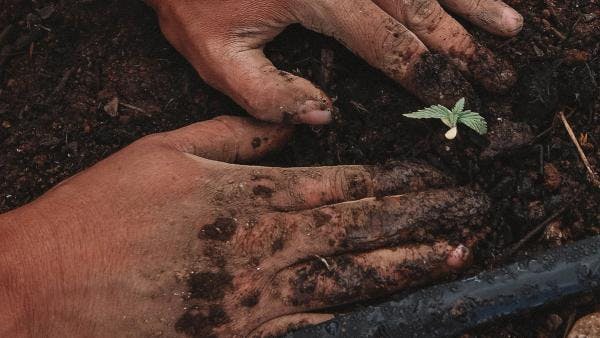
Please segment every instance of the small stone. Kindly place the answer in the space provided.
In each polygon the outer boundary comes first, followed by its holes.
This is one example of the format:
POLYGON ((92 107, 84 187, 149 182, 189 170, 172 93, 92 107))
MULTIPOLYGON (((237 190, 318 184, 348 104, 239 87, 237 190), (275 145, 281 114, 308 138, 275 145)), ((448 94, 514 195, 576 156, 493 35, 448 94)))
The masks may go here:
POLYGON ((83 130, 85 134, 89 134, 91 132, 92 128, 91 124, 86 120, 83 125, 83 130))
POLYGON ((116 117, 118 115, 119 99, 116 97, 114 97, 109 103, 104 106, 104 110, 108 115, 112 117, 116 117))
POLYGON ((129 123, 131 119, 131 116, 127 115, 122 115, 120 116, 119 117, 119 122, 123 125, 125 125, 129 123))
POLYGON ((552 163, 546 163, 544 166, 544 184, 546 188, 552 191, 558 189, 562 181, 560 172, 558 170, 552 163))
POLYGON ((571 50, 567 50, 564 54, 564 59, 565 63, 569 64, 580 63, 588 62, 589 61, 591 56, 588 52, 582 50, 574 49, 569 49, 571 50))
POLYGON ((583 15, 583 19, 585 23, 590 22, 594 20, 599 17, 598 14, 594 13, 587 13, 583 15))
POLYGON ((533 139, 534 135, 530 126, 524 123, 515 122, 509 121, 508 119, 504 119, 490 126, 490 130, 487 135, 490 142, 489 146, 481 153, 481 159, 490 159, 502 154, 506 154, 506 153, 519 148, 529 143, 533 139))
POLYGON ((600 313, 594 313, 583 317, 578 320, 573 327, 569 333, 568 338, 585 338, 600 337, 600 313))
POLYGON ((533 201, 528 204, 528 219, 532 221, 538 221, 542 219, 544 217, 545 213, 544 209, 544 205, 542 201, 536 200, 537 201, 533 201))
POLYGON ((11 128, 11 126, 12 126, 10 122, 5 120, 5 121, 2 122, 2 127, 6 129, 11 128))
POLYGON ((547 317, 546 322, 546 327, 551 331, 555 331, 563 324, 563 320, 559 315, 555 314, 551 314, 547 317))
POLYGON ((556 244, 561 244, 565 241, 570 237, 567 230, 562 229, 560 220, 555 220, 550 223, 546 228, 543 236, 546 241, 555 243, 556 244))
POLYGON ((51 17, 55 11, 55 9, 53 5, 49 5, 37 10, 39 16, 44 20, 45 20, 51 17))

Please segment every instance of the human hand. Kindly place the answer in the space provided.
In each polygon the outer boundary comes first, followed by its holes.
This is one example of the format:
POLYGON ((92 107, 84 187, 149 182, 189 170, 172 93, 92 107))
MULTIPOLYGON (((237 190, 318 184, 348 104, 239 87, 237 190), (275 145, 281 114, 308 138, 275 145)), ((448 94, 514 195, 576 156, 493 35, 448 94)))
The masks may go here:
POLYGON ((299 23, 308 28, 335 38, 369 63, 382 71, 427 103, 453 104, 461 97, 472 98, 472 88, 463 75, 479 82, 489 91, 503 91, 510 87, 516 79, 513 69, 504 62, 497 60, 488 49, 478 44, 468 32, 442 8, 440 4, 486 30, 501 36, 514 36, 522 27, 522 16, 499 0, 329 0, 310 1, 290 0, 216 0, 202 1, 180 0, 147 0, 157 11, 162 31, 175 48, 183 54, 207 83, 227 94, 252 115, 262 120, 277 122, 324 124, 331 120, 332 103, 325 93, 306 80, 276 69, 263 53, 263 46, 291 23, 299 23), (447 56, 450 61, 438 54, 433 55, 427 51, 435 51, 447 56))
POLYGON ((490 204, 484 194, 467 189, 452 187, 452 181, 436 170, 420 164, 398 164, 390 167, 348 166, 312 168, 273 168, 223 163, 251 161, 282 145, 292 133, 288 127, 265 124, 242 118, 222 117, 170 132, 148 136, 83 172, 62 183, 31 204, 0 216, 0 300, 0 336, 141 336, 185 334, 195 336, 261 336, 280 333, 296 325, 316 323, 331 318, 330 314, 315 314, 317 310, 385 294, 430 281, 467 266, 472 255, 470 249, 480 232, 482 219, 490 204))

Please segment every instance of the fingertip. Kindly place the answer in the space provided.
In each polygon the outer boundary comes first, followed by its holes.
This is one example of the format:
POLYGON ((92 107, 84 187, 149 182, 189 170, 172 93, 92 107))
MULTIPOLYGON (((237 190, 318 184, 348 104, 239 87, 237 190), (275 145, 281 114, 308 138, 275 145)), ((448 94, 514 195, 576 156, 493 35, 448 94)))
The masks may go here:
POLYGON ((502 24, 503 29, 502 31, 502 35, 509 37, 515 36, 521 31, 523 27, 524 19, 522 15, 518 12, 512 8, 507 6, 503 9, 502 18, 502 24))
POLYGON ((301 113, 299 117, 300 122, 307 124, 314 125, 323 125, 331 123, 332 119, 332 114, 330 110, 314 110, 303 114, 301 113))
POLYGON ((448 255, 446 259, 446 263, 451 269, 455 270, 459 270, 463 269, 468 266, 469 266, 472 261, 472 254, 470 249, 461 244, 451 250, 448 255))
POLYGON ((327 99, 323 99, 321 100, 308 100, 299 104, 297 109, 292 112, 283 112, 283 115, 280 120, 285 124, 301 124, 320 125, 329 124, 332 120, 332 113, 331 102, 327 99))

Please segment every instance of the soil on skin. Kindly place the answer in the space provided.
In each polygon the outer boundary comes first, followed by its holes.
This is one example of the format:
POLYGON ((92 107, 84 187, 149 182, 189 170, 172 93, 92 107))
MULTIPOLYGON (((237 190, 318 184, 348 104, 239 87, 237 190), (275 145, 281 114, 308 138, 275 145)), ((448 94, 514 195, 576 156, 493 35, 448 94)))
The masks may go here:
MULTIPOLYGON (((600 6, 597 0, 512 0, 506 1, 526 16, 524 31, 513 39, 500 39, 464 23, 482 43, 514 65, 519 75, 515 87, 503 95, 488 93, 476 84, 477 106, 491 124, 502 123, 505 135, 530 142, 507 153, 501 143, 488 146, 488 140, 463 129, 458 139, 450 143, 443 138, 444 128, 440 122, 408 120, 401 115, 424 106, 418 100, 332 40, 293 26, 267 47, 267 54, 279 68, 315 81, 334 99, 341 112, 333 125, 319 128, 301 127, 286 150, 266 160, 263 164, 289 166, 352 164, 383 164, 391 160, 423 160, 454 176, 460 183, 478 185, 491 196, 494 208, 492 232, 477 250, 477 261, 469 273, 491 268, 524 254, 600 233, 600 192, 591 186, 573 145, 555 114, 563 108, 593 167, 600 172, 600 6), (562 208, 566 208, 546 229, 505 260, 498 258, 531 229, 562 208), (516 122, 517 129, 539 135, 532 139, 509 132, 516 122)), ((169 130, 224 114, 245 114, 231 100, 204 84, 181 56, 163 39, 153 13, 139 1, 37 1, 3 0, 0 11, 0 213, 28 203, 59 182, 101 160, 144 135, 169 130), (121 104, 117 111, 103 107, 116 97, 121 104)), ((574 305, 538 313, 475 334, 484 336, 561 336, 573 319, 598 306, 588 304, 584 307, 574 305)))

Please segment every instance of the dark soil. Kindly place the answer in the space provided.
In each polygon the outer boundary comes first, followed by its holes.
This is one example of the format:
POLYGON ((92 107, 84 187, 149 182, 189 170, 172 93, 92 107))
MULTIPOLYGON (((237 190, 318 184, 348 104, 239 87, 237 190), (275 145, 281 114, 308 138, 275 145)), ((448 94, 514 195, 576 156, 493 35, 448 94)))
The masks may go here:
MULTIPOLYGON (((263 164, 289 166, 352 164, 383 164, 391 160, 418 160, 427 162, 455 177, 461 183, 477 185, 491 196, 494 207, 492 234, 478 247, 476 263, 470 273, 495 267, 524 253, 551 247, 600 233, 600 192, 592 187, 572 143, 555 115, 563 109, 593 167, 600 171, 600 6, 597 0, 509 0, 525 17, 525 29, 515 39, 499 39, 466 24, 484 44, 514 65, 519 77, 513 89, 503 95, 489 93, 476 85, 477 105, 492 125, 511 120, 537 136, 511 152, 488 148, 488 140, 466 131, 454 142, 445 141, 441 123, 407 120, 401 114, 423 107, 414 97, 330 39, 293 26, 268 46, 267 53, 279 68, 307 78, 319 84, 333 99, 341 112, 333 125, 320 128, 300 127, 293 142, 283 152, 266 160, 263 164), (503 254, 537 225, 562 208, 566 208, 545 230, 509 256, 503 254)), ((35 1, 1 0, 0 5, 0 203, 0 213, 28 203, 60 181, 84 169, 144 135, 175 128, 223 114, 245 114, 232 101, 203 83, 183 58, 164 41, 152 12, 139 1, 35 1), (115 97, 132 108, 103 109, 115 97)), ((599 306, 587 304, 567 306, 503 324, 477 335, 508 336, 561 336, 574 318, 599 306)), ((198 329, 187 322, 181 329, 198 329)))

